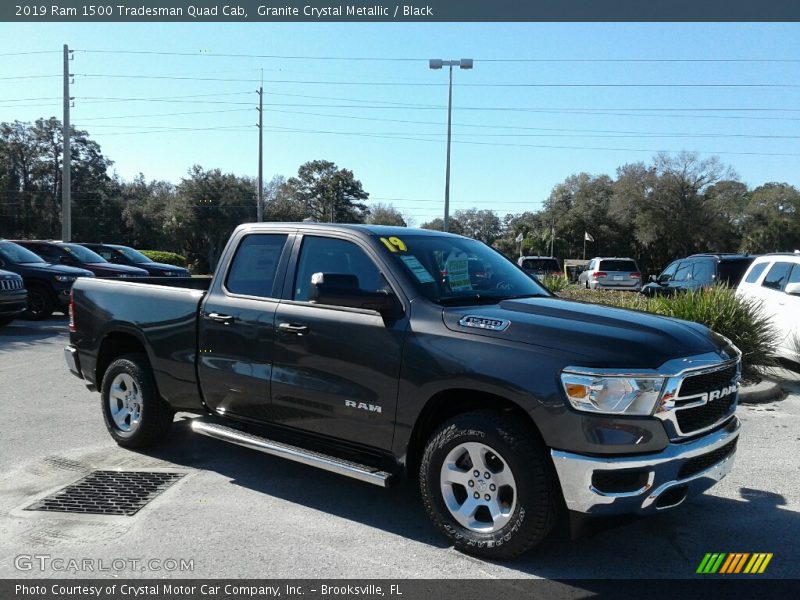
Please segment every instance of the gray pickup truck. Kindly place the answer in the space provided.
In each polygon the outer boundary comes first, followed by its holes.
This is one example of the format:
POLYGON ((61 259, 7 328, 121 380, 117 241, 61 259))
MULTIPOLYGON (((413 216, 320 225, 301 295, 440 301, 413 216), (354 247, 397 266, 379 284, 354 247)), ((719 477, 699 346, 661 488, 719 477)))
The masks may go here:
POLYGON ((488 558, 512 558, 542 541, 562 514, 576 518, 650 514, 677 507, 723 478, 732 467, 740 425, 735 415, 741 355, 729 340, 695 323, 556 298, 511 261, 482 243, 456 235, 403 228, 309 224, 248 224, 234 231, 212 279, 109 281, 79 278, 72 291, 68 368, 99 392, 109 434, 123 447, 141 447, 162 441, 168 434, 176 411, 195 413, 191 426, 195 432, 383 486, 403 477, 418 477, 424 506, 435 524, 458 550, 488 558))

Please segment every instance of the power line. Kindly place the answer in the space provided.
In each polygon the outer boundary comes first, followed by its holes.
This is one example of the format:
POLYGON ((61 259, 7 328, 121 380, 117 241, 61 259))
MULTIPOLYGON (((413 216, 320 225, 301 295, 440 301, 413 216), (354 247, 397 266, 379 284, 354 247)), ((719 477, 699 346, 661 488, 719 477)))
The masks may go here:
POLYGON ((93 121, 118 119, 141 118, 153 118, 167 116, 199 115, 202 114, 214 114, 240 112, 250 112, 252 109, 241 108, 243 109, 228 109, 201 111, 176 112, 170 113, 154 113, 144 114, 122 115, 99 117, 93 117, 81 119, 81 121, 93 121))
MULTIPOLYGON (((427 62, 430 57, 384 57, 350 56, 288 55, 229 53, 188 52, 144 51, 97 49, 83 49, 74 51, 95 54, 112 54, 151 55, 220 58, 250 58, 292 60, 349 61, 382 62, 427 62)), ((544 63, 800 63, 800 59, 786 58, 767 58, 738 59, 726 58, 565 58, 476 58, 475 62, 544 63)))
MULTIPOLYGON (((800 84, 774 83, 458 83, 458 87, 541 88, 799 88, 800 84)), ((304 80, 264 80, 264 83, 314 85, 380 86, 442 87, 448 84, 433 82, 386 82, 370 81, 366 82, 344 81, 304 80)), ((89 73, 74 73, 75 77, 143 79, 194 81, 235 82, 258 83, 262 80, 257 78, 251 79, 194 77, 134 74, 130 75, 89 73)))

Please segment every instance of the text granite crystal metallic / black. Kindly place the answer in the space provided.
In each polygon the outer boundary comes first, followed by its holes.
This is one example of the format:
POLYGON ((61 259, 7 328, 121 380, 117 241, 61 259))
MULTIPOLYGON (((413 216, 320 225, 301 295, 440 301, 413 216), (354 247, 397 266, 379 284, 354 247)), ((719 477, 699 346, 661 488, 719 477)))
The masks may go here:
POLYGON ((740 424, 735 414, 741 355, 729 340, 697 324, 638 312, 558 299, 500 253, 474 240, 439 232, 374 226, 264 223, 239 226, 232 236, 211 279, 106 281, 80 278, 73 287, 70 346, 65 351, 70 370, 99 392, 109 434, 123 447, 141 447, 165 440, 176 411, 194 412, 193 431, 385 487, 400 477, 417 477, 424 505, 434 524, 458 550, 490 558, 511 558, 544 540, 560 516, 643 515, 682 505, 724 477, 732 468, 740 424))

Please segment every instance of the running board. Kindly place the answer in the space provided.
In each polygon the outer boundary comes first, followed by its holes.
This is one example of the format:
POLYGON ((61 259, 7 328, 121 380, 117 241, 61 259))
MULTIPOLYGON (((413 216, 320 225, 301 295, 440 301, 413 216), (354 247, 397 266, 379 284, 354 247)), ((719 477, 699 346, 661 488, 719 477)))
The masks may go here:
POLYGON ((357 463, 264 438, 223 425, 205 420, 201 418, 194 418, 191 423, 192 430, 203 435, 263 452, 269 454, 356 479, 382 487, 388 487, 392 478, 390 473, 357 463))

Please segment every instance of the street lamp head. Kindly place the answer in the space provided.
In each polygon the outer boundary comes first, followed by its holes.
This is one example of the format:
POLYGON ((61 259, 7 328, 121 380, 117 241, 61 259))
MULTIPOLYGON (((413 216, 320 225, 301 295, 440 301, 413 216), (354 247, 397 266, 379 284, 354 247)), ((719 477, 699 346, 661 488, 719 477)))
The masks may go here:
POLYGON ((463 69, 472 69, 473 67, 473 59, 469 59, 463 58, 460 61, 460 68, 463 69))
POLYGON ((442 69, 443 65, 443 60, 441 59, 430 59, 429 62, 429 68, 432 69, 442 69))

